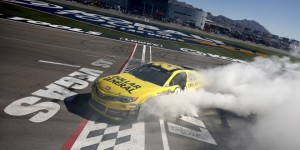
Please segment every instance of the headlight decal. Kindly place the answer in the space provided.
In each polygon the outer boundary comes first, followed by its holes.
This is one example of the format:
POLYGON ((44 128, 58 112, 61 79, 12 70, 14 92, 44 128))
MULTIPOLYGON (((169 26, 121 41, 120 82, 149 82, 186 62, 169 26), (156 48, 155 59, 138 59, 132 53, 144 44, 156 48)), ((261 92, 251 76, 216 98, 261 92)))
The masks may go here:
POLYGON ((107 95, 103 93, 96 87, 96 92, 99 97, 100 98, 106 100, 114 101, 118 101, 126 103, 128 103, 136 101, 138 98, 139 97, 133 97, 119 96, 107 95))
POLYGON ((139 98, 137 97, 127 97, 123 96, 119 96, 115 98, 117 99, 115 100, 119 100, 118 101, 127 103, 135 101, 139 98))

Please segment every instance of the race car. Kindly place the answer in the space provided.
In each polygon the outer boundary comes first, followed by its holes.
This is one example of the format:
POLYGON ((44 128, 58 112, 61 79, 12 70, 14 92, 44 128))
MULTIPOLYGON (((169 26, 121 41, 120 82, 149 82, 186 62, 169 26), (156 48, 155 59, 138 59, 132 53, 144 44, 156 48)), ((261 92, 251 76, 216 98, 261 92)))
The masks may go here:
POLYGON ((132 70, 127 73, 116 74, 100 78, 98 78, 92 87, 92 98, 89 102, 90 106, 96 111, 104 116, 114 120, 118 120, 131 119, 135 120, 138 116, 139 111, 142 105, 145 101, 157 96, 174 93, 179 93, 185 90, 196 89, 201 88, 203 84, 199 78, 197 72, 189 68, 162 62, 153 62, 146 64, 132 70))

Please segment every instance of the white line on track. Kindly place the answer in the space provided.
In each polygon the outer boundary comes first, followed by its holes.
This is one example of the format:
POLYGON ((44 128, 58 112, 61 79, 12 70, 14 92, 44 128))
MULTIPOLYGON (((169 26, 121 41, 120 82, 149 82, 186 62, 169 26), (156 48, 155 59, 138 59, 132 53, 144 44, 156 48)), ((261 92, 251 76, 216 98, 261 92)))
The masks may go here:
POLYGON ((203 121, 200 120, 196 118, 189 116, 185 116, 183 115, 179 118, 182 120, 190 123, 198 126, 203 128, 207 128, 206 127, 203 122, 203 121))
POLYGON ((198 113, 196 113, 195 112, 194 117, 199 117, 198 113))
POLYGON ((150 57, 150 62, 152 62, 152 47, 150 45, 150 51, 149 49, 150 57))
POLYGON ((124 67, 123 68, 120 72, 121 73, 123 73, 127 67, 129 63, 133 57, 134 54, 136 50, 138 44, 135 44, 135 46, 129 58, 126 62, 124 67))
POLYGON ((164 120, 160 120, 160 126, 162 135, 162 139, 163 145, 164 150, 169 150, 170 149, 169 146, 167 137, 164 123, 164 120))
POLYGON ((48 61, 42 60, 38 60, 37 62, 45 63, 57 65, 66 66, 71 67, 80 68, 81 66, 74 65, 61 63, 48 61))
POLYGON ((141 64, 144 64, 145 62, 145 57, 146 49, 146 45, 143 45, 143 49, 142 53, 141 64))

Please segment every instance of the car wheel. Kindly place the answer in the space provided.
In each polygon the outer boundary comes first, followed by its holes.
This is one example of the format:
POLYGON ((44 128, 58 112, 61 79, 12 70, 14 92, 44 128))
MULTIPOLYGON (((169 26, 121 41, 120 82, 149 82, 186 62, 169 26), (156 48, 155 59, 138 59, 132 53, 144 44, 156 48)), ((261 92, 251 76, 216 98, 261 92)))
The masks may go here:
POLYGON ((139 114, 140 108, 136 109, 138 110, 135 110, 133 114, 129 114, 129 115, 126 120, 130 122, 134 122, 137 121, 138 116, 139 114))

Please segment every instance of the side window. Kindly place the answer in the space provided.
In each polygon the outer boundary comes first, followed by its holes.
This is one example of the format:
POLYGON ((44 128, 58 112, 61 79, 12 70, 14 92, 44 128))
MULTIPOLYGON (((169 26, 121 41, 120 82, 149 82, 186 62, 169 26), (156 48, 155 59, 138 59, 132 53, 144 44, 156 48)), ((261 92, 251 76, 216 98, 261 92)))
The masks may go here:
POLYGON ((186 73, 182 72, 183 73, 179 73, 176 75, 175 76, 172 80, 171 79, 170 86, 177 85, 178 85, 182 88, 180 89, 185 89, 187 80, 187 76, 186 73))

